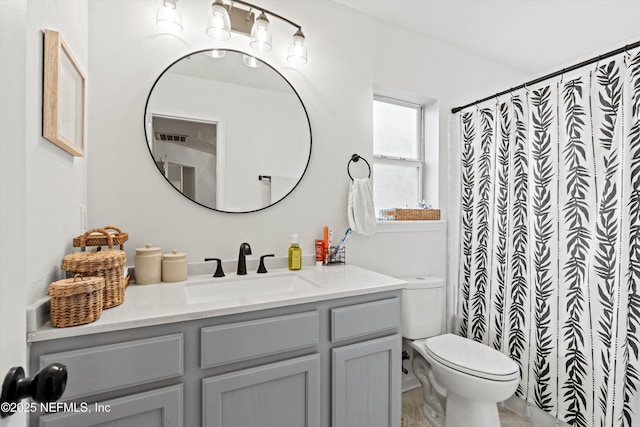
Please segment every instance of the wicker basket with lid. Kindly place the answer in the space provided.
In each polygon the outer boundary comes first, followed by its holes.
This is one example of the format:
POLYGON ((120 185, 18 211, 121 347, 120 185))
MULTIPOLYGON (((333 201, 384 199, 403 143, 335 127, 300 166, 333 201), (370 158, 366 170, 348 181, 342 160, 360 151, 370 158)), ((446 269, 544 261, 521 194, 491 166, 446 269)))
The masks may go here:
POLYGON ((85 276, 94 276, 103 277, 105 281, 105 286, 103 292, 103 308, 110 308, 120 305, 124 300, 124 289, 123 266, 126 260, 125 252, 121 250, 113 249, 113 240, 110 233, 102 229, 94 229, 86 232, 81 238, 83 243, 80 247, 84 248, 86 244, 86 238, 90 233, 100 232, 104 234, 107 238, 109 249, 101 249, 91 252, 78 252, 70 254, 64 257, 61 266, 62 269, 75 273, 79 273, 85 276))
POLYGON ((96 321, 101 316, 103 301, 103 290, 105 285, 105 281, 103 277, 83 277, 78 273, 74 278, 61 280, 51 283, 48 288, 48 293, 51 298, 50 308, 51 326, 62 328, 80 325, 96 321))

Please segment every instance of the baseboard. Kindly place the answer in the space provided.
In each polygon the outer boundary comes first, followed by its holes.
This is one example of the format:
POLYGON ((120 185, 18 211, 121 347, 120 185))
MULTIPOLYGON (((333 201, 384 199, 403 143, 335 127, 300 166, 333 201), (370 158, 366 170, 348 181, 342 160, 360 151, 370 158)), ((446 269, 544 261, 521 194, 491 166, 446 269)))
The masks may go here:
POLYGON ((506 401, 502 403, 502 405, 523 418, 533 423, 538 427, 571 427, 568 423, 558 420, 550 414, 528 403, 524 399, 514 396, 513 396, 506 401))
POLYGON ((420 384, 418 380, 414 377, 412 378, 403 378, 402 383, 402 391, 403 393, 414 389, 420 387, 420 384))

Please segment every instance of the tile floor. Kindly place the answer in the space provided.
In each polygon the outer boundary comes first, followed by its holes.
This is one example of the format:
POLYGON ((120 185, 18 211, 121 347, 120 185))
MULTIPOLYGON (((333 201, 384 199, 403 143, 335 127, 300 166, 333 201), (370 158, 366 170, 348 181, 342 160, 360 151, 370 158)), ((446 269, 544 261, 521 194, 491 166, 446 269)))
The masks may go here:
MULTIPOLYGON (((421 413, 422 399, 422 392, 421 388, 417 388, 404 393, 403 392, 402 401, 402 413, 405 418, 404 425, 401 427, 432 427, 424 418, 421 413)), ((502 427, 535 427, 535 425, 527 421, 516 415, 507 409, 499 407, 499 412, 502 427)))

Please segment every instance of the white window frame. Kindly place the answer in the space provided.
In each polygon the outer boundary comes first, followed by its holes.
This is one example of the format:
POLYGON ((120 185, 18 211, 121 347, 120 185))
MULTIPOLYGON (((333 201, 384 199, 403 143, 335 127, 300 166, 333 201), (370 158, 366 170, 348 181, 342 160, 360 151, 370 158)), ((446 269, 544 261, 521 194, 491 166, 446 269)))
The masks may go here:
MULTIPOLYGON (((379 154, 373 152, 373 160, 374 164, 400 165, 406 166, 411 165, 418 169, 418 186, 417 203, 424 201, 424 177, 425 155, 425 106, 420 104, 394 98, 374 94, 373 100, 375 101, 398 105, 415 109, 419 111, 416 131, 418 138, 418 158, 409 158, 379 154)), ((404 206, 377 207, 378 208, 386 209, 389 208, 401 208, 404 206)), ((409 206, 409 208, 414 208, 417 206, 409 206)))

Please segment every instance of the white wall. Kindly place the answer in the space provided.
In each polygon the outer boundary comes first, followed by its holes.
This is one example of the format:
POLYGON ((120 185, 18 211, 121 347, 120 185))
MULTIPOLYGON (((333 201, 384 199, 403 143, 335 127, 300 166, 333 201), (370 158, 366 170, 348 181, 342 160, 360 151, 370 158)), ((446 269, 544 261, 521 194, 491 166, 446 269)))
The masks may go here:
MULTIPOLYGON (((0 15, 0 68, 3 81, 0 85, 0 160, 0 247, 0 325, 7 325, 0 328, 0 379, 12 366, 26 366, 26 347, 25 343, 26 327, 25 319, 26 287, 26 277, 25 266, 26 250, 24 236, 26 229, 24 214, 26 206, 26 175, 24 170, 26 163, 26 150, 24 144, 26 124, 25 105, 26 81, 25 38, 27 0, 10 0, 2 4, 3 9, 0 15)), ((0 426, 5 427, 25 425, 25 415, 17 415, 0 421, 0 426)))
MULTIPOLYGON (((513 83, 524 77, 476 56, 389 25, 328 1, 265 0, 261 4, 303 24, 309 50, 309 64, 295 68, 285 61, 291 28, 279 27, 284 34, 274 33, 274 52, 256 55, 278 69, 296 88, 309 113, 313 136, 312 157, 306 174, 294 192, 281 202, 266 210, 247 214, 223 214, 196 206, 168 187, 150 160, 144 139, 143 120, 144 106, 151 86, 159 74, 176 59, 192 51, 225 46, 233 49, 247 50, 247 39, 236 35, 227 43, 210 40, 203 31, 208 2, 182 2, 185 31, 177 36, 159 33, 154 21, 156 1, 150 0, 116 0, 108 2, 90 2, 89 35, 91 49, 89 71, 91 82, 89 134, 93 145, 89 161, 89 216, 92 227, 114 223, 130 233, 130 240, 125 247, 131 261, 136 248, 149 241, 167 250, 174 248, 187 252, 189 262, 213 256, 235 260, 240 242, 249 241, 256 255, 268 253, 285 256, 291 233, 299 233, 303 252, 313 254, 314 239, 320 237, 324 224, 332 227, 338 236, 347 226, 346 203, 348 184, 346 166, 351 154, 357 153, 371 159, 372 100, 374 85, 419 96, 440 99, 440 128, 446 129, 446 118, 450 107, 513 83), (117 21, 117 32, 111 24, 117 21)), ((447 190, 446 167, 440 167, 440 206, 446 206, 447 190)), ((360 253, 349 252, 353 264, 376 255, 365 243, 360 253)), ((447 165, 446 134, 440 132, 440 165, 447 165)), ((418 263, 426 260, 422 251, 407 251, 418 263)), ((444 252, 442 258, 431 261, 446 265, 444 252)))
MULTIPOLYGON (((80 206, 86 204, 86 161, 71 156, 41 137, 43 28, 59 31, 82 68, 86 71, 88 62, 87 3, 83 0, 3 0, 0 18, 0 70, 2 74, 0 117, 1 140, 0 151, 0 320, 0 370, 1 377, 12 366, 26 366, 26 331, 25 308, 30 301, 46 293, 46 288, 51 281, 58 279, 60 261, 70 248, 72 238, 80 232, 80 206)), ((25 425, 24 413, 0 421, 0 426, 25 425)))
MULTIPOLYGON (((27 250, 29 261, 26 280, 29 284, 28 301, 32 301, 45 292, 49 283, 59 279, 60 263, 63 257, 72 250, 72 239, 81 233, 81 206, 86 206, 87 176, 87 157, 74 157, 41 137, 43 28, 58 31, 69 47, 80 68, 86 73, 88 66, 88 6, 85 0, 28 0, 27 47, 27 91, 26 140, 27 158, 26 171, 27 187, 26 194, 27 250)), ((92 156, 91 137, 87 132, 85 140, 85 156, 92 156)), ((90 81, 86 90, 87 100, 91 95, 90 81)))

